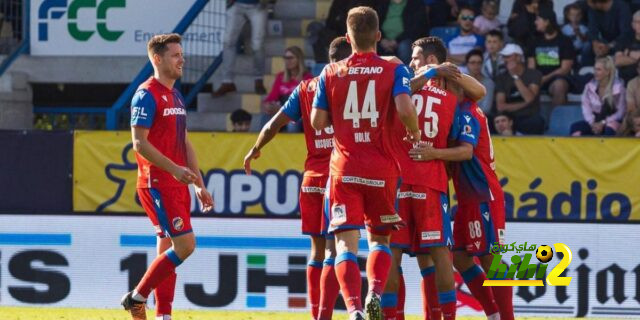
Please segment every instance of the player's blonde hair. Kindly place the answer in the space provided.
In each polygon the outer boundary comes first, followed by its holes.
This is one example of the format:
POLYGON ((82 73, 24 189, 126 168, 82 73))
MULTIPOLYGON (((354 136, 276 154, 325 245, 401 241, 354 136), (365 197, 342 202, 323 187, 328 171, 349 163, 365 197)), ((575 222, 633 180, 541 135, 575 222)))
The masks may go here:
POLYGON ((360 50, 367 50, 375 47, 377 40, 377 34, 379 30, 379 20, 376 11, 369 7, 363 6, 359 6, 349 10, 347 18, 347 28, 349 36, 355 47, 360 50))
POLYGON ((180 44, 182 39, 180 35, 176 33, 169 34, 159 34, 154 36, 148 41, 147 45, 147 49, 149 57, 151 57, 155 54, 162 56, 168 49, 168 44, 172 43, 176 43, 180 44))

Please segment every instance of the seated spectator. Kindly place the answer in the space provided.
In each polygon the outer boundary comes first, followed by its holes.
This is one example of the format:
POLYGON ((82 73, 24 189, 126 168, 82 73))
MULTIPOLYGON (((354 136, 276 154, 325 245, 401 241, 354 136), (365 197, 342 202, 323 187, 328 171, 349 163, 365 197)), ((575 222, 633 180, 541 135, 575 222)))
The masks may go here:
POLYGON ((500 21, 497 19, 498 7, 498 3, 494 0, 483 0, 482 6, 481 15, 476 17, 473 24, 475 33, 484 36, 491 30, 499 29, 501 25, 500 21))
POLYGON ((411 55, 411 44, 416 39, 426 36, 427 25, 426 24, 427 19, 421 0, 382 0, 376 9, 381 23, 380 28, 382 34, 382 38, 378 44, 379 48, 378 53, 382 55, 395 55, 406 64, 409 63, 411 55))
POLYGON ((571 39, 575 52, 578 53, 582 52, 582 51, 587 44, 587 36, 588 28, 583 23, 583 14, 582 9, 578 3, 573 3, 568 5, 564 9, 564 16, 565 24, 561 30, 563 35, 564 35, 571 39))
POLYGON ((446 4, 448 5, 451 18, 457 18, 461 11, 463 7, 467 7, 473 10, 475 15, 481 11, 482 0, 446 0, 446 4))
POLYGON ((331 4, 324 28, 319 33, 316 40, 313 44, 314 56, 315 61, 319 63, 328 63, 327 54, 331 41, 339 36, 343 36, 347 33, 346 26, 346 20, 349 9, 359 6, 366 6, 374 8, 377 6, 377 0, 333 0, 331 4))
POLYGON ((527 46, 537 34, 535 24, 536 15, 539 9, 549 9, 553 10, 553 3, 548 0, 515 0, 513 4, 512 11, 507 23, 508 34, 516 43, 522 47, 527 46))
POLYGON ((473 32, 473 21, 475 17, 474 11, 469 7, 461 7, 458 18, 459 28, 456 34, 446 41, 451 62, 461 65, 464 63, 465 57, 468 52, 475 48, 482 49, 484 42, 483 38, 473 32))
POLYGON ((588 0, 589 7, 588 12, 588 38, 591 43, 593 50, 587 45, 582 53, 582 65, 593 65, 594 59, 598 56, 613 54, 617 44, 621 43, 626 39, 632 36, 630 32, 631 15, 628 5, 622 0, 588 0))
POLYGON ((483 54, 481 50, 475 49, 469 52, 466 56, 465 62, 467 67, 468 74, 477 80, 485 87, 486 91, 485 97, 481 100, 477 101, 477 104, 482 110, 485 114, 489 114, 492 108, 495 88, 495 84, 490 78, 485 76, 482 74, 483 54))
POLYGON ((513 118, 510 113, 504 112, 500 112, 494 117, 493 121, 495 130, 498 135, 505 136, 520 136, 523 134, 513 130, 513 118))
POLYGON ((540 72, 534 69, 527 68, 524 62, 524 54, 520 46, 513 44, 507 44, 500 54, 503 55, 507 71, 499 76, 496 82, 496 108, 498 112, 509 112, 512 116, 514 120, 514 129, 525 134, 543 134, 545 127, 544 119, 540 115, 539 92, 542 76, 540 72))
MULTIPOLYGON (((628 83, 626 87, 626 107, 627 113, 633 112, 636 109, 640 109, 640 75, 634 78, 630 81, 628 83)), ((640 72, 640 60, 636 65, 636 67, 640 72)))
POLYGON ((283 57, 285 61, 285 71, 277 73, 273 86, 271 90, 263 102, 263 109, 262 126, 274 115, 287 100, 289 96, 295 89, 299 83, 303 80, 312 78, 312 75, 306 69, 304 63, 304 55, 302 49, 296 46, 293 46, 286 49, 283 57))
POLYGON ((538 11, 538 15, 535 22, 537 31, 542 34, 536 37, 530 45, 527 52, 528 62, 528 67, 532 69, 536 69, 542 73, 541 86, 541 91, 550 93, 552 100, 552 105, 555 106, 561 105, 566 103, 566 97, 570 87, 570 75, 574 61, 575 54, 570 39, 561 34, 557 21, 555 13, 550 9, 543 8, 538 11))
POLYGON ((610 136, 615 135, 626 109, 625 90, 623 82, 617 77, 613 59, 609 57, 597 59, 594 68, 594 79, 586 85, 582 98, 582 108, 584 120, 576 122, 571 125, 570 131, 572 136, 595 135, 606 135, 610 136))
POLYGON ((636 109, 632 112, 628 112, 624 118, 622 125, 618 133, 619 136, 640 138, 640 109, 636 109))
POLYGON ((230 118, 232 125, 232 132, 249 132, 252 118, 252 115, 243 109, 238 109, 231 113, 230 118))
POLYGON ((615 64, 618 69, 619 77, 626 83, 638 75, 637 68, 638 61, 640 61, 640 10, 633 15, 631 26, 634 32, 634 36, 625 40, 617 45, 615 56, 615 64))
POLYGON ((500 53, 504 46, 504 40, 502 32, 498 30, 492 30, 486 35, 484 59, 483 67, 482 71, 484 75, 490 78, 495 81, 498 75, 505 71, 504 61, 500 53))

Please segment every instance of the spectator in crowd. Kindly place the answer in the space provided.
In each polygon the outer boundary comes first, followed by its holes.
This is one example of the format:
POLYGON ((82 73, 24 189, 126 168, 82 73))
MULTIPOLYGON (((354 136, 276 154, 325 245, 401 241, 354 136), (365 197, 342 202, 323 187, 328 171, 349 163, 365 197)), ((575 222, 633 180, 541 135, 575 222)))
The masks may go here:
POLYGON ((468 52, 475 48, 482 49, 484 42, 483 38, 473 32, 473 22, 475 18, 475 14, 472 8, 468 7, 462 7, 458 16, 459 29, 456 34, 451 37, 447 42, 448 51, 449 53, 451 62, 461 65, 464 63, 465 57, 468 52))
POLYGON ((511 114, 507 112, 500 112, 494 117, 493 121, 495 130, 498 135, 505 136, 520 136, 523 134, 513 130, 513 118, 511 114))
POLYGON ((481 10, 482 0, 446 0, 446 2, 449 7, 450 17, 453 18, 457 18, 462 10, 463 6, 472 9, 474 12, 474 14, 480 13, 481 10))
POLYGON ((232 125, 232 132, 247 132, 250 130, 252 115, 248 112, 243 109, 238 109, 231 113, 230 118, 232 125))
POLYGON ((615 64, 618 69, 619 77, 626 83, 638 75, 637 68, 638 61, 640 61, 640 11, 633 14, 631 26, 634 32, 634 36, 618 43, 615 55, 615 64))
POLYGON ((490 78, 495 81, 498 75, 506 71, 503 58, 500 53, 504 46, 504 42, 503 33, 499 30, 491 30, 486 36, 485 46, 486 50, 484 54, 484 60, 483 67, 482 71, 485 76, 490 78))
POLYGON ((473 23, 475 33, 484 36, 491 30, 499 29, 501 25, 500 21, 497 19, 498 9, 498 3, 494 0, 483 0, 482 6, 481 15, 476 17, 473 23))
POLYGON ((472 49, 466 56, 465 61, 467 68, 468 74, 480 82, 484 86, 486 90, 486 94, 484 98, 478 101, 477 100, 477 104, 482 110, 485 114, 489 114, 492 108, 495 88, 495 84, 490 78, 483 75, 482 72, 483 58, 483 54, 481 50, 477 49, 472 49))
POLYGON ((295 89, 301 81, 312 78, 312 75, 306 69, 304 63, 304 55, 302 49, 296 46, 293 46, 286 49, 283 58, 285 62, 285 70, 277 74, 272 88, 263 103, 263 109, 262 126, 274 115, 287 100, 289 96, 295 89))
POLYGON ((313 45, 315 61, 319 63, 328 63, 327 55, 330 43, 334 39, 339 36, 343 36, 347 33, 346 26, 346 20, 348 12, 351 8, 362 6, 367 6, 372 8, 376 8, 379 0, 333 0, 331 4, 324 28, 317 34, 317 39, 313 45))
POLYGON ((555 106, 565 104, 568 91, 570 87, 570 75, 574 61, 575 53, 570 39, 560 33, 560 29, 557 23, 556 16, 552 9, 544 8, 540 8, 535 22, 537 31, 542 34, 535 38, 528 49, 527 55, 528 59, 528 67, 532 69, 536 69, 542 73, 541 86, 541 91, 549 93, 552 98, 552 105, 555 106))
POLYGON ((540 115, 539 93, 542 76, 540 72, 534 69, 527 68, 524 62, 524 53, 520 46, 516 44, 507 44, 500 54, 503 55, 507 71, 499 76, 496 82, 496 108, 498 112, 510 112, 514 120, 514 129, 525 134, 543 134, 545 127, 544 119, 540 115))
POLYGON ((516 43, 522 47, 527 46, 536 34, 535 19, 539 9, 549 9, 553 10, 553 5, 551 1, 547 0, 515 0, 513 4, 512 10, 507 24, 508 34, 516 43))
POLYGON ((626 137, 633 137, 640 138, 640 109, 636 109, 632 112, 627 112, 624 118, 622 125, 619 130, 618 135, 626 137))
POLYGON ((582 98, 582 109, 584 120, 576 122, 571 125, 570 131, 572 136, 593 135, 615 135, 626 110, 625 91, 623 82, 617 77, 613 59, 609 56, 596 60, 594 68, 594 79, 586 85, 582 98))
POLYGON ((227 9, 226 16, 226 30, 223 45, 223 60, 222 65, 223 79, 222 84, 217 90, 212 93, 215 98, 237 90, 233 80, 236 56, 237 55, 236 46, 239 37, 245 23, 249 20, 251 27, 251 44, 253 52, 255 81, 254 82, 254 89, 257 94, 265 94, 266 90, 264 86, 262 78, 265 70, 264 65, 265 61, 264 44, 264 40, 266 28, 267 14, 265 0, 234 0, 227 9))
MULTIPOLYGON (((640 75, 629 81, 626 87, 626 107, 627 113, 632 112, 636 109, 640 109, 640 75)), ((636 63, 636 67, 640 73, 640 60, 636 63)))
POLYGON ((434 27, 438 27, 446 25, 449 15, 442 13, 445 12, 450 12, 447 2, 440 0, 423 0, 425 11, 428 18, 428 30, 434 27))
POLYGON ((564 16, 565 24, 562 26, 561 33, 571 39, 575 52, 579 54, 582 52, 587 44, 587 36, 588 28, 583 22, 583 10, 577 2, 565 6, 564 11, 564 16))
POLYGON ((405 64, 409 63, 412 51, 411 46, 412 42, 416 39, 426 36, 427 25, 426 24, 427 18, 421 0, 381 0, 376 10, 378 14, 381 23, 380 28, 382 32, 382 38, 378 44, 379 54, 384 55, 397 55, 405 64))
POLYGON ((591 42, 592 51, 587 45, 582 54, 583 65, 591 65, 596 57, 603 56, 605 51, 606 55, 613 54, 617 44, 619 44, 632 35, 630 32, 631 15, 629 11, 629 6, 622 0, 589 0, 588 19, 588 37, 591 42))

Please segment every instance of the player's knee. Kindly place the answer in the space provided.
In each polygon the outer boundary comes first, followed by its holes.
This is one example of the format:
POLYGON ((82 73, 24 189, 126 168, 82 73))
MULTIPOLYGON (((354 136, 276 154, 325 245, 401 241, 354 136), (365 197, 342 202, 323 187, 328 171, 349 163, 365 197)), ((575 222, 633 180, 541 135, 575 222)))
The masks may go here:
POLYGON ((462 272, 466 270, 473 265, 473 258, 472 258, 465 253, 457 251, 455 251, 453 257, 453 264, 456 269, 460 272, 462 272))

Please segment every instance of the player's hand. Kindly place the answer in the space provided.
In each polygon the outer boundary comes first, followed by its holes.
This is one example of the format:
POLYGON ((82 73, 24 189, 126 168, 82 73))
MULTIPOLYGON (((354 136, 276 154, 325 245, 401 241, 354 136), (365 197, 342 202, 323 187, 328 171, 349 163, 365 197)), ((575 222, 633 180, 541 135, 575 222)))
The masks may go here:
POLYGON ((409 155, 413 160, 418 161, 427 161, 432 160, 437 158, 436 155, 436 149, 431 146, 430 146, 425 143, 419 143, 418 145, 409 151, 409 155))
POLYGON ((438 76, 450 80, 457 80, 461 78, 462 74, 458 67, 454 64, 449 62, 446 62, 436 67, 437 73, 438 76))
POLYGON ((257 159, 259 158, 261 154, 259 150, 255 147, 252 147, 248 153, 244 158, 244 164, 245 172, 247 175, 251 175, 251 162, 253 159, 257 159))
POLYGON ((421 130, 411 131, 407 129, 407 134, 404 140, 413 143, 417 143, 420 141, 421 135, 421 130))
POLYGON ((195 182, 198 178, 196 174, 191 170, 189 168, 180 166, 176 166, 176 167, 172 173, 173 177, 177 180, 185 184, 190 184, 195 182))
POLYGON ((199 202, 201 212, 204 213, 211 211, 213 209, 214 203, 213 199, 211 195, 206 189, 207 188, 203 188, 196 186, 195 189, 195 193, 199 202))

